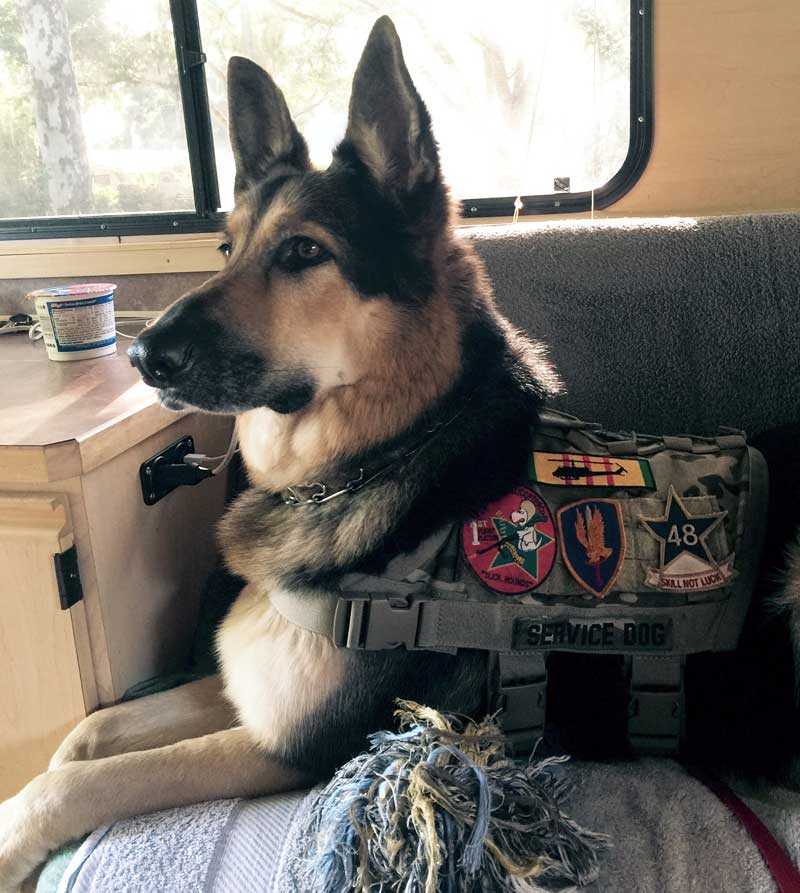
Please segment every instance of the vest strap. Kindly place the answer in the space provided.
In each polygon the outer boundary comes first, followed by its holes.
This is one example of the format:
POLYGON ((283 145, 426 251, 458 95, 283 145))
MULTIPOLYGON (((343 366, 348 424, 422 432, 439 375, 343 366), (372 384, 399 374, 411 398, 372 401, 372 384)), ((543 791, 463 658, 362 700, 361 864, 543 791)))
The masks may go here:
POLYGON ((628 728, 630 748, 637 753, 664 756, 679 753, 683 742, 685 727, 685 702, 683 681, 685 658, 677 655, 659 657, 634 655, 630 660, 630 691, 628 728))
POLYGON ((544 733, 547 683, 546 656, 543 652, 525 653, 498 653, 495 672, 490 674, 490 679, 496 680, 489 700, 490 712, 501 710, 500 723, 516 754, 530 754, 544 733))
MULTIPOLYGON (((383 650, 401 647, 411 650, 425 649, 455 653, 459 647, 476 647, 497 653, 497 660, 490 686, 490 709, 503 710, 502 724, 517 752, 531 751, 544 731, 547 679, 545 651, 511 651, 511 626, 497 604, 483 605, 476 619, 475 604, 461 604, 403 594, 373 596, 366 593, 336 598, 307 596, 279 591, 272 594, 272 604, 289 622, 332 639, 336 646, 360 650, 383 650), (453 624, 446 634, 429 637, 442 623, 441 607, 453 624), (460 632, 453 628, 459 619, 470 627, 460 632), (473 630, 476 620, 480 632, 473 630)), ((663 656, 633 655, 627 658, 630 669, 630 691, 628 729, 629 741, 633 752, 656 755, 678 754, 684 738, 685 717, 683 680, 685 656, 672 654, 663 656)), ((528 606, 517 606, 513 610, 517 615, 528 606)), ((418 591, 424 591, 425 583, 418 583, 418 591)))
MULTIPOLYGON (((270 596, 273 606, 288 620, 296 625, 332 639, 338 647, 373 650, 403 646, 409 650, 430 650, 453 654, 460 648, 503 652, 551 650, 588 652, 586 647, 572 648, 565 642, 554 642, 539 648, 526 646, 518 641, 520 621, 560 622, 566 616, 564 607, 522 603, 463 601, 429 596, 437 582, 421 580, 415 583, 384 581, 380 591, 359 591, 342 594, 274 591, 270 596)), ((714 643, 724 604, 710 602, 691 604, 672 611, 675 617, 679 610, 685 616, 680 639, 675 640, 671 654, 641 656, 647 662, 667 661, 679 655, 706 650, 714 643)), ((592 609, 573 608, 567 613, 572 622, 595 622, 598 614, 592 609)), ((627 654, 636 654, 633 646, 627 654)), ((615 653, 626 653, 623 647, 615 653)))

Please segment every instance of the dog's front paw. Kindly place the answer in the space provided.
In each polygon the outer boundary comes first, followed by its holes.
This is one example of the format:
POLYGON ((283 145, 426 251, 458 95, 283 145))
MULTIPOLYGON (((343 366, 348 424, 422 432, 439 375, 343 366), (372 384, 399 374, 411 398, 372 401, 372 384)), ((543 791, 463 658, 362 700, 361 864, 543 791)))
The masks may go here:
POLYGON ((46 838, 47 815, 52 804, 48 791, 47 774, 36 778, 14 797, 0 804, 0 893, 17 893, 24 881, 39 864, 43 862, 52 846, 46 838))

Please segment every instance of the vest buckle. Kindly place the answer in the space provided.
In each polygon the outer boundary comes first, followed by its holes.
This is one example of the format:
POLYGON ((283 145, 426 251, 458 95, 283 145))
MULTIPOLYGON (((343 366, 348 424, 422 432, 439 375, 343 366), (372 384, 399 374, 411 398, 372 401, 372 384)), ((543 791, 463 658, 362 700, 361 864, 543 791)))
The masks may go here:
POLYGON ((354 598, 338 598, 334 618, 333 641, 336 646, 362 650, 383 650, 404 647, 408 650, 416 650, 421 608, 428 600, 410 595, 393 594, 385 596, 367 594, 354 598))

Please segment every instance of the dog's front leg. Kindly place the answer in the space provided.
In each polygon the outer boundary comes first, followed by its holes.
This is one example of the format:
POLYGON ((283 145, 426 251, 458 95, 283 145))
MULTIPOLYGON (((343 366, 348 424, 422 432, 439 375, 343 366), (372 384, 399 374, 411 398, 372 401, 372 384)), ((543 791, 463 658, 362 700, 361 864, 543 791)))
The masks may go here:
POLYGON ((55 769, 71 761, 96 759, 119 754, 165 746, 185 739, 198 737, 238 725, 234 708, 224 695, 220 676, 211 676, 168 690, 99 710, 87 717, 72 730, 59 747, 51 760, 49 768, 55 769))
POLYGON ((260 750, 245 728, 235 728, 155 749, 113 756, 89 762, 74 762, 38 776, 13 798, 0 805, 0 893, 12 893, 51 850, 102 825, 135 815, 219 798, 248 797, 298 788, 311 781, 260 750))

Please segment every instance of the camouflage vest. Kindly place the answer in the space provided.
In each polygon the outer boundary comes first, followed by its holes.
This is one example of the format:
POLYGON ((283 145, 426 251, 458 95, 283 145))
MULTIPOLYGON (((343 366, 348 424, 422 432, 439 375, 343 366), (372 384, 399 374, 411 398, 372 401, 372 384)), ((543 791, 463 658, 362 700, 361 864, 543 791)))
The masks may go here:
POLYGON ((611 432, 551 410, 542 417, 525 481, 462 525, 443 527, 413 551, 391 560, 382 576, 347 574, 341 582, 341 597, 307 602, 283 592, 274 599, 275 607, 293 623, 329 636, 338 646, 359 649, 426 649, 453 652, 461 648, 486 650, 491 658, 492 707, 502 708, 503 726, 520 750, 529 749, 543 732, 546 706, 546 655, 553 650, 625 655, 630 679, 629 738, 634 751, 669 754, 679 750, 684 728, 683 670, 686 654, 735 649, 750 602, 765 529, 768 483, 765 461, 739 432, 727 431, 714 438, 628 435, 611 432))

